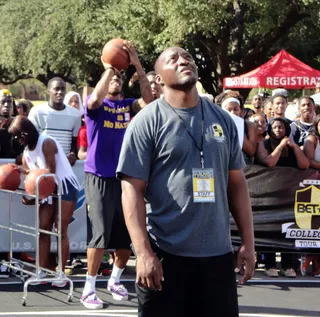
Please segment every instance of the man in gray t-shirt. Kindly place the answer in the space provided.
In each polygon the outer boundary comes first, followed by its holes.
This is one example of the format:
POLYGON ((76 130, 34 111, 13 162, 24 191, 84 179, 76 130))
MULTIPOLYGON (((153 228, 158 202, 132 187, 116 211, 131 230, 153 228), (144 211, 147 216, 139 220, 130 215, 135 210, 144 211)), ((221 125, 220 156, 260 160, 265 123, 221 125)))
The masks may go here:
POLYGON ((181 48, 169 48, 161 54, 156 64, 157 81, 163 88, 164 98, 155 101, 139 113, 130 124, 125 134, 116 175, 122 180, 123 195, 122 202, 127 225, 137 256, 137 291, 139 302, 139 316, 193 316, 192 312, 198 315, 210 315, 210 310, 221 316, 238 316, 238 310, 229 225, 229 209, 235 218, 243 241, 238 257, 239 265, 246 264, 246 274, 240 282, 244 282, 253 275, 254 255, 252 217, 246 182, 242 170, 244 164, 235 126, 230 116, 222 110, 203 98, 199 98, 195 85, 197 81, 197 71, 191 55, 181 48), (186 277, 191 275, 199 284, 194 286, 186 277), (151 290, 162 290, 155 293, 151 290), (174 309, 169 303, 174 303, 174 309))

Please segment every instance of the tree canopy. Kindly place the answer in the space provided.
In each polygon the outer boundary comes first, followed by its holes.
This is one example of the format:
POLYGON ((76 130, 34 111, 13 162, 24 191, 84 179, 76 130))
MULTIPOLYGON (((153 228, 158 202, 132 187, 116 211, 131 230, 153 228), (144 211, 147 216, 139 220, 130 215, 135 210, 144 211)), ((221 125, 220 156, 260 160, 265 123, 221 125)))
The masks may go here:
POLYGON ((111 38, 120 37, 131 40, 136 46, 144 66, 150 71, 160 51, 169 46, 178 45, 187 48, 196 59, 202 84, 207 92, 214 94, 222 90, 222 79, 227 76, 240 74, 251 70, 265 62, 273 55, 283 48, 313 67, 320 68, 320 47, 319 43, 320 19, 320 0, 285 0, 281 1, 263 0, 142 0, 0 0, 0 12, 3 19, 0 35, 0 82, 13 82, 18 79, 31 77, 36 78, 45 83, 54 76, 59 76, 71 83, 79 85, 87 84, 95 85, 103 70, 100 61, 100 56, 103 45, 111 38))

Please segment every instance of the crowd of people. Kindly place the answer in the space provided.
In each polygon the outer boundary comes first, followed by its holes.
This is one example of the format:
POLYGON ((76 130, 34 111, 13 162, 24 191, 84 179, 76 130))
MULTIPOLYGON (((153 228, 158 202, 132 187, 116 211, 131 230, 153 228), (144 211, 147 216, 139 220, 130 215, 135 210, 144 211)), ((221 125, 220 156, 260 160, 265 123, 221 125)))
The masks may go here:
MULTIPOLYGON (((102 60, 104 73, 92 92, 83 103, 78 92, 66 92, 66 83, 57 76, 48 82, 48 102, 33 108, 30 102, 23 100, 16 104, 9 90, 0 90, 0 113, 1 119, 0 158, 14 158, 24 174, 35 168, 46 168, 62 180, 62 265, 64 270, 69 257, 68 225, 75 207, 80 186, 72 170, 77 159, 85 160, 85 190, 87 209, 88 243, 86 280, 80 301, 87 309, 103 308, 103 302, 96 294, 95 284, 105 250, 113 249, 113 265, 107 288, 115 300, 128 299, 128 292, 120 280, 133 249, 137 260, 136 275, 136 290, 139 302, 139 316, 189 316, 204 314, 211 310, 214 301, 214 310, 221 315, 238 316, 238 310, 235 271, 244 274, 239 283, 244 283, 253 276, 255 261, 252 214, 248 190, 243 171, 244 165, 259 164, 267 167, 287 166, 303 169, 310 167, 318 169, 320 165, 320 126, 315 103, 311 97, 303 96, 289 109, 286 89, 276 89, 270 97, 252 96, 252 108, 245 108, 243 99, 238 91, 225 91, 215 98, 215 104, 199 96, 196 86, 198 78, 196 66, 192 56, 182 48, 172 47, 165 50, 158 58, 154 70, 146 74, 132 43, 125 41, 124 48, 136 70, 135 81, 139 84, 141 99, 125 98, 122 93, 122 73, 102 60), (236 269, 230 240, 229 211, 235 219, 243 242, 237 253, 236 269), (200 271, 203 278, 197 279, 197 287, 190 283, 188 275, 197 276, 200 271), (234 123, 233 115, 243 118, 242 132, 234 123), (243 135, 242 149, 237 137, 243 135)), ((57 225, 56 202, 49 199, 42 202, 40 210, 40 228, 50 230, 57 225)), ((295 277, 299 265, 298 254, 281 254, 281 274, 287 277, 295 277)), ((50 268, 50 240, 48 235, 40 234, 40 263, 43 268, 50 268)), ((279 277, 275 253, 264 253, 265 274, 270 277, 279 277)), ((313 276, 320 277, 319 257, 307 255, 302 262, 302 271, 305 275, 308 263, 313 260, 313 276)), ((64 288, 66 282, 57 279, 51 285, 64 288)), ((33 204, 25 196, 22 203, 33 204)), ((44 270, 40 277, 47 276, 44 270)))
MULTIPOLYGON (((301 98, 293 100, 291 107, 288 112, 288 92, 284 89, 275 89, 270 97, 263 99, 258 95, 252 96, 252 108, 244 108, 242 96, 236 91, 228 91, 219 95, 216 101, 222 108, 231 113, 244 119, 244 139, 242 149, 243 155, 247 165, 254 164, 262 165, 267 167, 282 166, 297 168, 302 169, 313 168, 318 169, 320 165, 319 126, 319 118, 316 113, 317 106, 312 98, 308 96, 302 96, 301 98)), ((297 271, 300 266, 301 275, 305 275, 310 262, 313 261, 312 274, 315 277, 320 277, 320 262, 317 256, 302 255, 300 260, 298 254, 284 253, 281 256, 281 268, 280 273, 285 276, 293 278, 297 276, 297 271)), ((265 266, 265 274, 270 277, 279 277, 279 272, 276 266, 276 253, 268 252, 263 255, 263 261, 261 261, 265 266)))

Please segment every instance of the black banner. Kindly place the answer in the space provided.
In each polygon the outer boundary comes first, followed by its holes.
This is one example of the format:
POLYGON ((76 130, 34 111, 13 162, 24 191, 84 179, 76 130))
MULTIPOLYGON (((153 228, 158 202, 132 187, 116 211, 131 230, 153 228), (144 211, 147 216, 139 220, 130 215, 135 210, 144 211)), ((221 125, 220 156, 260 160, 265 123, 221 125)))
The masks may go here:
MULTIPOLYGON (((282 249, 295 250, 300 249, 295 246, 295 239, 288 239, 282 229, 282 225, 288 223, 293 223, 289 228, 301 228, 298 217, 308 223, 313 223, 313 228, 311 226, 307 229, 316 229, 320 216, 320 190, 319 191, 319 201, 317 201, 317 193, 312 194, 313 200, 317 203, 311 202, 311 192, 320 189, 320 182, 312 187, 320 178, 320 173, 314 169, 303 170, 287 167, 278 167, 268 168, 257 165, 250 165, 244 169, 249 189, 253 213, 256 249, 267 250, 270 248, 278 250, 282 249), (299 204, 296 200, 302 199, 304 201, 299 204)), ((234 245, 239 245, 240 240, 235 223, 231 216, 231 229, 232 241, 234 245)), ((319 252, 319 249, 314 249, 310 251, 319 252)))

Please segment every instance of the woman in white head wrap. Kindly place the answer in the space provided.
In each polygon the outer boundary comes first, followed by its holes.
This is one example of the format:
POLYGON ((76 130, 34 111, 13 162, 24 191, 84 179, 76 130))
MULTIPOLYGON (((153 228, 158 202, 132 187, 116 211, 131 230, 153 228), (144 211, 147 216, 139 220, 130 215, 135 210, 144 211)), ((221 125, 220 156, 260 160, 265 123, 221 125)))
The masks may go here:
POLYGON ((81 100, 80 94, 76 92, 72 91, 69 91, 65 96, 64 100, 64 104, 75 108, 80 111, 81 117, 84 113, 84 109, 83 104, 81 100))
MULTIPOLYGON (((244 131, 238 131, 238 133, 243 133, 244 137, 242 146, 243 156, 245 161, 247 165, 249 164, 253 164, 253 159, 255 155, 257 142, 256 139, 256 130, 255 125, 251 122, 244 120, 244 125, 243 127, 244 131)), ((235 92, 231 91, 223 96, 221 106, 221 108, 230 113, 238 117, 242 117, 243 115, 244 108, 242 100, 242 97, 235 92)))

